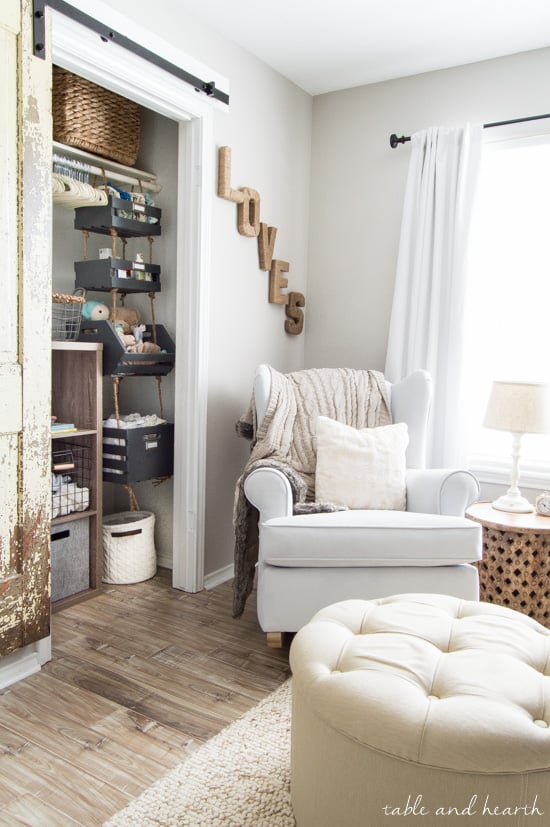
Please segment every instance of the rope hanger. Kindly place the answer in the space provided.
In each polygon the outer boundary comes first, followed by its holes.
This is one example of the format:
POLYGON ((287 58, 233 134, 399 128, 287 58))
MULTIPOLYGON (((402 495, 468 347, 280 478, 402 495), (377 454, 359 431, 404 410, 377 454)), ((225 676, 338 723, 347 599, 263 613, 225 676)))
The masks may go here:
MULTIPOLYGON (((123 377, 117 376, 112 376, 114 404, 117 429, 121 429, 120 410, 120 384, 123 377)), ((123 308, 126 294, 115 287, 111 289, 112 311, 112 322, 116 324, 118 301, 119 295, 121 307, 123 308)), ((119 236, 116 228, 111 228, 110 232, 111 238, 111 250, 113 257, 117 258, 117 244, 119 237, 122 243, 122 254, 125 258, 127 238, 119 236)), ((155 310, 155 301, 156 295, 154 291, 148 292, 151 308, 151 322, 153 342, 158 345, 158 340, 155 310)), ((134 488, 129 484, 124 484, 128 494, 130 511, 139 511, 140 507, 134 488)), ((162 375, 156 375, 157 389, 159 401, 159 410, 160 418, 164 420, 164 413, 162 393, 162 375)), ((88 259, 88 239, 90 234, 88 230, 82 230, 84 253, 84 259, 88 259)), ((153 264, 153 247, 154 239, 150 234, 147 238, 149 246, 149 264, 153 264)))

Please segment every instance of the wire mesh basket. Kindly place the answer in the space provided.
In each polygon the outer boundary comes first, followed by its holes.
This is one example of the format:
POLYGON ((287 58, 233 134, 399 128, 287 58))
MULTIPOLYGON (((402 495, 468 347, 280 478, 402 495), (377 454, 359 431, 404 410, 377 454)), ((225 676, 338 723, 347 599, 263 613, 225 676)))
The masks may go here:
POLYGON ((64 516, 73 512, 79 512, 86 511, 90 505, 90 490, 92 475, 92 460, 90 448, 88 445, 65 442, 56 439, 53 444, 52 455, 51 489, 52 493, 52 518, 64 516))
POLYGON ((82 314, 82 309, 85 299, 82 295, 72 294, 54 293, 52 296, 52 340, 76 340, 79 336, 82 314))

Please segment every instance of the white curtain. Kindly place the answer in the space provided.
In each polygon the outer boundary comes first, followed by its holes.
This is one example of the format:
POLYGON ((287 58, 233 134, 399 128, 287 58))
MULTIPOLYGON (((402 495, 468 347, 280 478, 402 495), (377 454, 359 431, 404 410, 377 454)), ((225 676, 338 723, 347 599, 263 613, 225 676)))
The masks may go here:
POLYGON ((457 128, 435 127, 413 134, 411 155, 405 197, 385 372, 391 382, 398 381, 419 367, 430 372, 434 383, 434 398, 431 415, 427 462, 430 467, 453 466, 464 463, 458 411, 462 370, 462 345, 464 338, 465 259, 470 215, 478 175, 482 141, 482 125, 468 125, 457 128))

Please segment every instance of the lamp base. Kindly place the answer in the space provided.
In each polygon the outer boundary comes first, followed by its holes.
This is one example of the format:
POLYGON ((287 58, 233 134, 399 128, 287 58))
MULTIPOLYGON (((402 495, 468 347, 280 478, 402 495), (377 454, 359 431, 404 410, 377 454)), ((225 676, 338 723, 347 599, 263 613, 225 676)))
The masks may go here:
POLYGON ((533 505, 524 497, 520 494, 513 494, 507 493, 496 500, 492 502, 492 507, 501 511, 516 513, 529 513, 534 511, 533 505))

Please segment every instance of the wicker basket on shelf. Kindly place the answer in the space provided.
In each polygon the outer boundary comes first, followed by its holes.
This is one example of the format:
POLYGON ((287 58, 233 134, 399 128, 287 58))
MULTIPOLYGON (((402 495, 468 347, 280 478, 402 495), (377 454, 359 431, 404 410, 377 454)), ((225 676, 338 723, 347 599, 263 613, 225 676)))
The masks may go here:
POLYGON ((82 314, 82 308, 85 301, 85 297, 81 295, 58 293, 52 293, 52 340, 76 340, 79 336, 82 314))
POLYGON ((70 146, 76 147, 132 167, 137 161, 140 138, 140 113, 138 104, 57 66, 53 66, 53 94, 52 99, 53 133, 54 140, 70 146))

